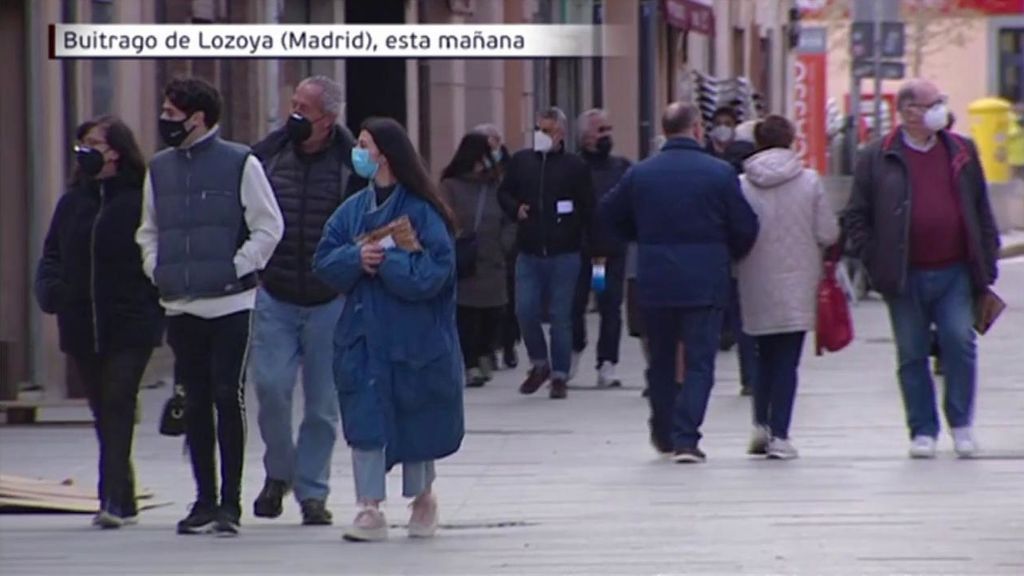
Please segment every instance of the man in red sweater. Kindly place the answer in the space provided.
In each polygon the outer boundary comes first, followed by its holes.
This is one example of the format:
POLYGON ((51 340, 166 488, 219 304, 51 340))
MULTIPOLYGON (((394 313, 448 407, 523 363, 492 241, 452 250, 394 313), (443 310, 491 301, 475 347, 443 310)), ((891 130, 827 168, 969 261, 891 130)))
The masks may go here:
POLYGON ((886 299, 896 342, 899 367, 898 372, 911 440, 910 455, 914 458, 934 458, 939 427, 934 383, 928 365, 931 327, 935 327, 942 352, 946 383, 944 411, 958 457, 973 457, 978 449, 971 429, 975 396, 977 355, 973 325, 974 302, 996 280, 999 237, 988 198, 986 180, 973 142, 946 130, 950 115, 939 89, 929 81, 915 80, 906 83, 898 93, 897 106, 903 123, 895 131, 865 147, 858 155, 851 198, 842 218, 851 247, 866 265, 874 286, 886 299))

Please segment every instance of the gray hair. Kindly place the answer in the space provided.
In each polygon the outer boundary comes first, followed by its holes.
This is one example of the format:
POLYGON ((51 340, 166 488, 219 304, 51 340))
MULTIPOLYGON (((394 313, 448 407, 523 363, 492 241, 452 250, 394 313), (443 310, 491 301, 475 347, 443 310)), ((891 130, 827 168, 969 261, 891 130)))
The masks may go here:
POLYGON ((323 111, 341 118, 343 111, 344 94, 340 84, 327 76, 317 75, 305 79, 299 84, 311 84, 319 87, 323 90, 320 96, 320 104, 323 111))
POLYGON ((577 120, 577 136, 581 141, 589 129, 591 121, 595 117, 604 119, 608 116, 606 110, 599 108, 592 108, 581 113, 577 120))
POLYGON ((480 124, 474 127, 472 131, 473 133, 482 134, 490 138, 492 137, 501 140, 502 136, 500 132, 494 124, 484 123, 485 124, 480 124))
POLYGON ((550 107, 538 114, 538 119, 554 120, 557 122, 563 134, 568 135, 568 122, 566 114, 559 107, 550 107))

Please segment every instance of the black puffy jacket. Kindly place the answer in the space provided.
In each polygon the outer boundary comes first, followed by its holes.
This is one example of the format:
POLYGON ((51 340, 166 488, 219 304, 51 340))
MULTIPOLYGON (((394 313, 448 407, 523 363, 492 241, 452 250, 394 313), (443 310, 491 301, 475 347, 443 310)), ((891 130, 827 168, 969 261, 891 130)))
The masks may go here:
POLYGON ((276 299, 300 306, 313 306, 323 304, 337 297, 337 293, 312 275, 312 260, 326 222, 346 197, 347 191, 357 178, 351 170, 351 150, 355 142, 347 129, 337 125, 330 143, 323 151, 307 155, 292 145, 283 128, 272 132, 263 140, 253 146, 253 151, 261 161, 273 189, 284 220, 284 234, 271 259, 261 275, 262 287, 276 299))
POLYGON ((163 312, 156 289, 143 273, 141 253, 134 237, 141 220, 142 200, 141 186, 116 177, 103 181, 88 181, 74 186, 59 200, 44 243, 43 254, 37 268, 34 291, 41 310, 58 316, 61 349, 68 354, 103 353, 141 347, 160 346, 163 330, 163 312))

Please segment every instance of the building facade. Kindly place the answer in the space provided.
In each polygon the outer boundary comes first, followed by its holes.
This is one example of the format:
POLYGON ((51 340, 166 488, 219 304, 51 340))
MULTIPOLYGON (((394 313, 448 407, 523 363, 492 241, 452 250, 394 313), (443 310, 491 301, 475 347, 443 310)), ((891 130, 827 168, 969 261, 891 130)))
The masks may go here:
POLYGON ((44 234, 71 167, 74 128, 82 121, 103 114, 117 114, 133 128, 145 154, 158 150, 157 120, 163 83, 177 75, 194 74, 214 82, 224 95, 223 135, 250 144, 280 124, 288 112, 290 95, 299 80, 314 73, 331 76, 343 84, 346 95, 345 122, 354 133, 365 118, 382 114, 402 121, 436 176, 447 162, 463 134, 481 122, 497 124, 512 150, 528 145, 536 110, 549 105, 561 106, 571 118, 593 105, 607 108, 614 126, 618 152, 634 159, 646 154, 657 131, 657 120, 668 101, 692 97, 692 71, 723 77, 747 76, 773 112, 786 110, 789 61, 787 33, 788 0, 335 0, 41 0, 0 2, 0 46, 8 89, 0 100, 0 126, 4 176, 0 183, 0 400, 14 399, 22 382, 41 384, 51 400, 77 395, 75 380, 58 349, 55 320, 40 313, 31 295, 31 283, 44 234), (523 60, 356 59, 344 60, 48 60, 47 25, 54 22, 195 24, 214 23, 606 23, 623 25, 630 46, 637 46, 637 53, 615 58, 523 60))

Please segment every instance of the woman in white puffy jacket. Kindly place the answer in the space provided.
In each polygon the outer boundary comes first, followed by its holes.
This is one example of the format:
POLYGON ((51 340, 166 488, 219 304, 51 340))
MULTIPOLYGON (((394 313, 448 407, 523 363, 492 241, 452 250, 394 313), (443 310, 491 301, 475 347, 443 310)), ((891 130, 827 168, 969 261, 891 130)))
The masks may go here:
POLYGON ((745 172, 741 179, 743 193, 757 214, 761 230, 752 251, 737 266, 743 325, 746 332, 757 338, 760 374, 753 400, 754 430, 749 452, 779 459, 793 459, 798 454, 789 439, 789 428, 796 394, 798 369, 806 333, 815 327, 816 295, 823 268, 823 250, 838 241, 840 233, 836 217, 817 172, 806 168, 792 147, 795 133, 794 125, 783 117, 772 114, 755 126, 757 152, 745 161, 745 172))

